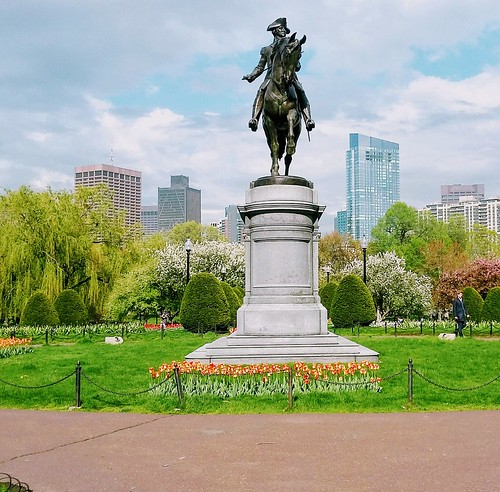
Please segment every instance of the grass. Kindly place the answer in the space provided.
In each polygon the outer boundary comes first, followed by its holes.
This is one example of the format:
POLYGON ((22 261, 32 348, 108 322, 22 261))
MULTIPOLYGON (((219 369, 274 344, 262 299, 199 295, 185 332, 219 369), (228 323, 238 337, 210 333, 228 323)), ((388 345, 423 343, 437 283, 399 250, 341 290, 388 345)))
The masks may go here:
POLYGON ((353 335, 349 332, 339 334, 379 352, 382 392, 317 393, 295 395, 292 409, 288 409, 288 396, 281 394, 264 397, 246 396, 228 399, 211 396, 185 397, 180 405, 176 396, 161 397, 148 394, 123 395, 117 393, 134 393, 147 390, 151 382, 147 369, 174 360, 183 360, 184 356, 198 347, 215 339, 215 334, 196 335, 180 330, 166 331, 163 339, 158 332, 127 335, 122 345, 108 345, 103 343, 103 337, 84 338, 80 337, 46 345, 40 342, 33 352, 0 360, 0 408, 11 408, 65 410, 75 405, 75 368, 79 360, 82 368, 81 392, 82 410, 97 411, 160 413, 279 413, 285 411, 300 412, 377 412, 500 409, 499 379, 478 389, 468 390, 485 384, 499 375, 499 339, 486 337, 466 338, 454 341, 442 341, 431 335, 394 336, 381 334, 367 334, 353 335), (413 402, 408 402, 408 361, 411 357, 415 371, 437 385, 428 382, 414 373, 413 402), (55 382, 71 374, 69 378, 60 383, 39 389, 26 389, 10 386, 6 382, 22 386, 38 386, 55 382), (450 388, 461 391, 451 391, 444 388, 450 388))

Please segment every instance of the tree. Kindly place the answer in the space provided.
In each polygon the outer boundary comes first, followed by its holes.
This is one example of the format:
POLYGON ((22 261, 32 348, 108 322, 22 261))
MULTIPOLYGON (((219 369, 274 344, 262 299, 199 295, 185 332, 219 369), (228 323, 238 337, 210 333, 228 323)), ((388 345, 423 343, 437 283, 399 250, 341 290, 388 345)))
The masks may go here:
POLYGON ((94 188, 79 188, 75 193, 46 191, 37 193, 24 186, 17 191, 8 191, 0 197, 0 259, 0 318, 4 320, 18 320, 26 299, 34 292, 41 289, 53 300, 62 290, 70 288, 77 290, 96 319, 100 317, 105 299, 116 278, 122 273, 127 261, 127 245, 139 231, 135 228, 125 228, 123 213, 110 214, 112 199, 109 188, 101 186, 94 188))
POLYGON ((55 326, 60 322, 54 305, 46 294, 42 292, 36 292, 30 296, 22 313, 20 322, 21 326, 55 326))
POLYGON ((359 325, 365 326, 373 322, 376 318, 375 306, 371 294, 361 279, 356 275, 351 274, 344 277, 340 282, 332 302, 331 313, 331 318, 335 327, 344 328, 359 325))
POLYGON ((481 320, 481 315, 484 302, 481 296, 475 288, 471 287, 467 287, 463 289, 463 301, 467 311, 467 313, 470 317, 471 321, 478 322, 481 320))
POLYGON ((474 287, 484 299, 489 290, 496 286, 500 285, 500 259, 477 259, 452 272, 442 274, 438 281, 434 291, 435 304, 441 309, 448 309, 457 292, 467 286, 474 287))
POLYGON ((189 239, 194 243, 201 243, 207 241, 227 242, 227 240, 216 227, 204 225, 194 221, 189 221, 183 223, 177 224, 169 231, 166 234, 167 242, 173 245, 184 245, 187 239, 189 239))
POLYGON ((331 268, 331 275, 334 276, 340 272, 348 264, 361 255, 361 249, 359 241, 354 240, 350 235, 342 234, 334 232, 326 235, 320 238, 318 246, 318 252, 320 272, 320 276, 322 280, 326 280, 326 275, 324 271, 325 266, 331 268))
POLYGON ((187 286, 182 299, 181 307, 179 317, 184 328, 189 331, 203 333, 212 330, 222 330, 227 328, 230 323, 230 312, 228 303, 221 283, 213 274, 207 273, 200 273, 193 276, 187 286))
MULTIPOLYGON (((198 273, 207 272, 211 273, 220 279, 224 278, 231 286, 244 286, 245 264, 245 254, 243 245, 236 243, 224 243, 211 241, 203 243, 195 243, 190 255, 190 274, 193 275, 198 273)), ((173 304, 171 311, 178 312, 185 287, 187 262, 186 252, 183 245, 174 245, 168 244, 162 250, 154 252, 156 263, 156 278, 163 297, 173 304)))
POLYGON ((500 287, 495 287, 490 289, 485 299, 482 311, 481 318, 486 321, 500 321, 500 287))
POLYGON ((88 313, 85 305, 76 291, 72 289, 65 289, 57 297, 54 304, 56 310, 59 318, 59 322, 64 325, 82 325, 88 323, 88 313))
MULTIPOLYGON (((430 279, 424 275, 420 275, 406 269, 406 261, 393 253, 380 253, 376 255, 368 255, 366 268, 367 272, 367 285, 373 297, 377 311, 377 320, 411 317, 420 317, 431 312, 432 286, 430 279)), ((360 260, 356 260, 343 270, 345 274, 351 274, 362 275, 363 264, 360 260)))

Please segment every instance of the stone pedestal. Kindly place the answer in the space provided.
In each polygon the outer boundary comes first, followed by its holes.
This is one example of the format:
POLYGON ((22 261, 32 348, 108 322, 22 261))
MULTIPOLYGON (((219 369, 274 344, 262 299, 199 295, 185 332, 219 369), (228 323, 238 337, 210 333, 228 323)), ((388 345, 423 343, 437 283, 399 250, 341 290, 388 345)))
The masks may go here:
POLYGON ((378 360, 378 354, 344 338, 327 332, 327 310, 321 305, 318 293, 318 223, 325 207, 318 205, 317 195, 311 182, 299 177, 269 176, 252 182, 246 194, 245 205, 238 208, 244 221, 243 236, 246 248, 246 282, 244 303, 237 312, 237 332, 204 346, 188 355, 185 359, 205 362, 243 363, 311 361, 316 362, 378 360))

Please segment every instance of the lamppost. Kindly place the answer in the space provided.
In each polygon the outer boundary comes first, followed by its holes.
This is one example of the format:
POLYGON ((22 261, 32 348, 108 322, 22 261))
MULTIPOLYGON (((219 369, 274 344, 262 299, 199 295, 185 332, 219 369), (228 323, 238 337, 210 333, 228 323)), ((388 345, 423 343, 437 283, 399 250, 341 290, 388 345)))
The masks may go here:
POLYGON ((326 265, 323 269, 327 276, 327 283, 329 283, 330 279, 331 267, 330 265, 326 265))
POLYGON ((190 279, 190 254, 193 246, 191 240, 188 238, 185 243, 185 247, 187 258, 186 280, 186 285, 189 283, 190 279))
POLYGON ((368 242, 365 235, 364 234, 361 240, 361 246, 363 250, 363 280, 366 285, 366 253, 368 242))
POLYGON ((224 281, 225 281, 226 271, 227 271, 225 266, 222 266, 221 269, 221 280, 224 281))

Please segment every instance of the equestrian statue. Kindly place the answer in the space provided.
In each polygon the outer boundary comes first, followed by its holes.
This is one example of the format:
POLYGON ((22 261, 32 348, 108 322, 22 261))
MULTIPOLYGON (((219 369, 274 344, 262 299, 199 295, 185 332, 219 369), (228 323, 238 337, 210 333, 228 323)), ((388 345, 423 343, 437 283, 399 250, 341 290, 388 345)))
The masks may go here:
POLYGON ((262 113, 263 126, 272 159, 271 176, 279 175, 279 160, 285 155, 285 175, 288 175, 291 162, 301 130, 301 114, 304 120, 308 133, 316 126, 311 116, 310 105, 304 90, 297 77, 296 73, 300 68, 300 59, 302 52, 302 46, 306 41, 305 34, 300 40, 296 38, 296 32, 291 36, 286 35, 291 33, 287 26, 286 18, 279 18, 268 26, 267 30, 273 34, 274 40, 270 45, 262 48, 260 53, 261 57, 258 64, 250 74, 244 76, 243 79, 252 82, 267 69, 267 74, 257 93, 253 107, 252 116, 248 124, 249 128, 253 131, 257 131, 259 118, 262 113))

